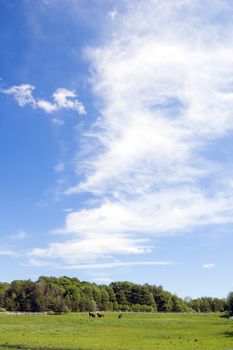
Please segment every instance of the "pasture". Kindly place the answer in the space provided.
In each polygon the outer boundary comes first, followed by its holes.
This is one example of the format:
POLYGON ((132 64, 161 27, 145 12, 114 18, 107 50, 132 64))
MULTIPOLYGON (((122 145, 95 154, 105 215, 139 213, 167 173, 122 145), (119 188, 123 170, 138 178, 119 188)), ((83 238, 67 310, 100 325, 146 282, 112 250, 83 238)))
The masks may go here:
POLYGON ((117 313, 105 313, 105 317, 97 318, 88 317, 88 313, 77 313, 79 314, 56 315, 0 315, 0 346, 8 347, 21 347, 29 349, 55 349, 112 350, 229 350, 233 350, 233 322, 217 314, 198 315, 192 314, 159 314, 125 313, 120 320, 117 313))

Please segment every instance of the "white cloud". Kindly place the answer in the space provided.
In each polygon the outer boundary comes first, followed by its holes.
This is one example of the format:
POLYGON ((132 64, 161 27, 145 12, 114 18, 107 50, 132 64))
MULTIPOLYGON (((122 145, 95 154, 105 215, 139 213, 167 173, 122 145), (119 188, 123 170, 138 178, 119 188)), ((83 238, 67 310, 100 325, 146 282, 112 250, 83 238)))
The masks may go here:
MULTIPOLYGON (((227 3, 220 1, 174 1, 150 0, 146 1, 132 1, 127 11, 119 16, 111 37, 103 46, 87 50, 93 74, 92 79, 93 90, 101 104, 100 115, 87 137, 97 140, 88 157, 83 162, 83 153, 76 165, 78 170, 83 169, 83 180, 67 191, 68 194, 86 192, 96 197, 98 205, 67 214, 66 225, 63 232, 77 236, 73 241, 69 239, 63 243, 53 243, 47 248, 32 251, 31 255, 82 261, 100 260, 114 254, 145 254, 151 251, 150 239, 161 235, 182 233, 194 230, 197 226, 232 223, 233 217, 232 167, 229 159, 225 161, 217 155, 219 148, 224 147, 224 138, 233 132, 233 46, 232 42, 233 26, 227 3)), ((55 100, 63 104, 61 96, 55 100)))
MULTIPOLYGON (((35 109, 41 109, 48 113, 52 113, 60 110, 61 109, 72 110, 76 111, 80 114, 87 114, 84 106, 77 98, 77 96, 74 91, 69 90, 64 88, 58 88, 53 94, 53 100, 52 102, 42 99, 34 98, 32 94, 35 86, 28 84, 22 84, 20 85, 15 85, 7 89, 1 89, 0 91, 5 94, 9 95, 13 95, 18 104, 23 107, 29 105, 35 109)), ((61 120, 53 119, 54 123, 61 125, 61 120)))
POLYGON ((52 259, 62 258, 65 262, 70 264, 81 263, 84 261, 94 262, 100 258, 104 258, 111 259, 111 254, 142 254, 150 251, 150 249, 144 240, 145 239, 133 239, 125 235, 111 234, 102 234, 90 233, 78 239, 68 240, 66 242, 58 243, 52 243, 49 247, 44 249, 38 248, 33 249, 29 254, 29 257, 34 257, 52 259))
POLYGON ((56 107, 56 104, 51 103, 45 100, 38 100, 37 103, 36 103, 34 108, 38 108, 43 110, 48 113, 51 113, 58 110, 59 109, 57 105, 56 107))
POLYGON ((216 266, 215 265, 214 263, 210 263, 206 264, 203 264, 202 267, 206 269, 212 268, 216 266))
POLYGON ((20 106, 24 107, 26 105, 32 105, 34 108, 36 104, 34 99, 32 95, 32 93, 35 88, 35 87, 29 84, 23 84, 17 86, 15 85, 7 89, 2 89, 1 92, 9 95, 13 95, 20 106))
POLYGON ((63 88, 59 88, 53 93, 54 104, 57 108, 58 109, 62 109, 60 108, 75 110, 80 114, 86 114, 85 108, 82 103, 78 101, 74 92, 63 88))
POLYGON ((201 191, 181 187, 176 189, 164 189, 154 193, 137 196, 137 198, 120 200, 112 202, 108 201, 104 203, 98 208, 81 210, 77 212, 73 212, 67 215, 65 232, 75 234, 84 234, 88 235, 91 231, 97 235, 102 233, 109 234, 121 234, 128 233, 141 235, 146 233, 149 236, 158 236, 163 234, 186 230, 195 226, 214 223, 217 224, 233 222, 232 213, 233 204, 232 203, 232 193, 230 198, 224 195, 206 197, 201 191))
MULTIPOLYGON (((151 211, 158 213, 158 209, 170 196, 171 206, 167 205, 168 217, 171 209, 183 212, 182 221, 184 227, 191 227, 189 217, 196 217, 197 223, 204 223, 197 218, 203 213, 207 223, 220 220, 224 217, 229 221, 228 211, 232 209, 232 192, 226 187, 223 193, 210 190, 206 184, 210 181, 227 181, 221 163, 208 160, 204 154, 211 150, 214 140, 218 140, 233 130, 231 82, 230 77, 233 73, 233 57, 229 39, 233 31, 233 25, 229 26, 224 40, 220 36, 221 27, 219 23, 214 26, 204 9, 207 5, 199 1, 194 4, 188 1, 176 2, 148 1, 146 5, 141 2, 135 2, 135 10, 131 8, 115 31, 113 41, 98 49, 88 51, 94 69, 93 88, 103 103, 97 131, 92 133, 101 144, 102 150, 98 155, 89 159, 84 165, 86 179, 71 189, 67 193, 86 191, 100 195, 104 199, 113 196, 118 204, 123 202, 118 197, 126 199, 126 206, 135 201, 141 202, 142 207, 147 207, 144 216, 151 215, 151 211), (206 214, 206 206, 214 207, 212 213, 206 214), (193 208, 199 207, 199 214, 192 213, 193 208), (190 25, 199 21, 202 26, 190 25), (182 12, 184 19, 179 20, 182 12), (153 204, 151 208, 147 203, 153 204)), ((207 4, 212 13, 224 10, 225 5, 217 1, 207 4)), ((139 215, 138 222, 144 217, 139 215)), ((169 230, 176 229, 176 225, 169 230)))

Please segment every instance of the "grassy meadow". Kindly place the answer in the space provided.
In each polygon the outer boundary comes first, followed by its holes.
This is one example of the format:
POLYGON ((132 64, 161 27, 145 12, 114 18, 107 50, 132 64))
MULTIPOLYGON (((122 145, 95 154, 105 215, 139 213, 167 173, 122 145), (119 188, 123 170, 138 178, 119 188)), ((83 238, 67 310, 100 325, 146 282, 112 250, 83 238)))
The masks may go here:
POLYGON ((226 318, 222 317, 218 314, 197 315, 193 314, 158 314, 128 313, 124 314, 122 319, 118 319, 118 313, 106 313, 104 319, 93 318, 89 318, 87 313, 81 313, 77 314, 57 315, 12 315, 0 314, 0 346, 34 348, 64 349, 109 350, 188 350, 233 350, 233 322, 226 318))

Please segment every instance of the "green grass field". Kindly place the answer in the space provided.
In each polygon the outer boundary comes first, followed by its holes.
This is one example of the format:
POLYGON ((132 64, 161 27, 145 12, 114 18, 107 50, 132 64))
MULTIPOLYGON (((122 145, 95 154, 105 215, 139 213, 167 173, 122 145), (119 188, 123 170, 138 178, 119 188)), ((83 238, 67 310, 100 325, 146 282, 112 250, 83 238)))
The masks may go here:
POLYGON ((233 322, 219 315, 211 314, 207 315, 177 314, 158 314, 128 313, 124 314, 122 319, 118 319, 117 313, 106 313, 104 319, 90 319, 86 313, 80 314, 70 314, 57 316, 53 315, 0 315, 0 345, 19 346, 29 349, 35 348, 64 349, 82 349, 95 350, 99 349, 108 350, 171 350, 233 350, 233 322))

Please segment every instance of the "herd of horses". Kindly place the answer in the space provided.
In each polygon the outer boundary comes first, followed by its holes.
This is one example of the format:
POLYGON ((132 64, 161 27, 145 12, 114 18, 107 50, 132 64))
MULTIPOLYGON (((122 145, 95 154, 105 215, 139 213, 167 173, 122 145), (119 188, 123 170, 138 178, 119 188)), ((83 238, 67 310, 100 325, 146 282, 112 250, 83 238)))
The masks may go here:
MULTIPOLYGON (((104 318, 105 316, 105 314, 103 313, 98 313, 100 312, 95 313, 93 312, 89 312, 89 317, 93 318, 97 317, 100 318, 104 318)), ((124 314, 118 314, 118 319, 121 319, 123 315, 124 314)))

